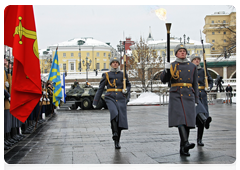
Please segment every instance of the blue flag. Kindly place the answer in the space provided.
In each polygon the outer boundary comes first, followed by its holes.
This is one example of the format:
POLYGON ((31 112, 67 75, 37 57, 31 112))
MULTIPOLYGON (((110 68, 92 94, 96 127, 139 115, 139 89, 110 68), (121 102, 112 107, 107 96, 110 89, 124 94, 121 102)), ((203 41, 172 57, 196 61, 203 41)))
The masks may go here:
POLYGON ((62 98, 62 90, 61 83, 60 72, 58 59, 57 48, 56 50, 53 61, 50 71, 48 79, 49 80, 53 82, 53 103, 55 106, 59 106, 61 98, 62 98))

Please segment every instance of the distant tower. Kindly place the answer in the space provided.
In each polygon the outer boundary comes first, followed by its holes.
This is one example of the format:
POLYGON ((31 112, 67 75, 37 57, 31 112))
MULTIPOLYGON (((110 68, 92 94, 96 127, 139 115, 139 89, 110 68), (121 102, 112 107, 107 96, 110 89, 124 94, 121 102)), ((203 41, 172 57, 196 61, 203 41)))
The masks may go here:
POLYGON ((147 43, 149 41, 153 41, 154 40, 151 34, 151 27, 149 25, 149 35, 147 39, 147 43))

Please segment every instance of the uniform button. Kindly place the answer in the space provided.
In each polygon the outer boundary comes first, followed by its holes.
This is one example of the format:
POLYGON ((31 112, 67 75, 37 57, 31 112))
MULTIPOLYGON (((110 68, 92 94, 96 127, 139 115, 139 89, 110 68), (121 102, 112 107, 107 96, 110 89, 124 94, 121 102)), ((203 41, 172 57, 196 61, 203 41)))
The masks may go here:
POLYGON ((180 95, 183 96, 183 94, 180 95))
POLYGON ((178 71, 181 72, 181 70, 178 71))
POLYGON ((178 64, 179 66, 179 63, 178 64))
POLYGON ((189 96, 191 96, 190 93, 189 96))
POLYGON ((179 79, 182 80, 182 78, 179 79))
POLYGON ((200 78, 200 76, 197 77, 200 78))
POLYGON ((188 64, 189 66, 189 63, 188 64))
POLYGON ((118 101, 117 99, 116 101, 118 101))
POLYGON ((190 72, 190 70, 187 71, 190 72))
POLYGON ((117 96, 117 93, 116 94, 117 96))
POLYGON ((180 88, 182 88, 181 86, 180 88))
POLYGON ((199 82, 198 85, 200 85, 199 82))
POLYGON ((118 80, 117 78, 116 80, 118 80))
POLYGON ((201 92, 200 90, 199 92, 201 92))
POLYGON ((189 86, 188 87, 189 89, 189 86))
POLYGON ((190 78, 187 79, 190 80, 190 78))

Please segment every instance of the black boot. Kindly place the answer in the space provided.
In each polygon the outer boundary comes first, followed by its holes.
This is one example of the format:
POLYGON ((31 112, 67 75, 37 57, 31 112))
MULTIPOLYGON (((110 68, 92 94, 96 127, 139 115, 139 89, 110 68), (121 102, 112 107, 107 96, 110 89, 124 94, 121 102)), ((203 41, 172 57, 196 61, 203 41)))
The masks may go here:
POLYGON ((115 119, 114 118, 111 122, 112 134, 113 134, 112 138, 115 142, 118 138, 118 128, 117 123, 115 119))
POLYGON ((204 143, 202 143, 202 138, 204 130, 204 126, 202 125, 198 125, 197 138, 197 142, 198 146, 204 146, 204 143))
POLYGON ((180 154, 186 156, 190 156, 189 151, 188 153, 189 149, 191 149, 195 147, 195 144, 193 143, 189 143, 188 141, 189 129, 188 129, 184 126, 179 126, 178 128, 181 141, 180 144, 180 154))
POLYGON ((206 116, 205 117, 204 113, 198 113, 197 117, 200 121, 203 125, 204 123, 204 127, 207 129, 209 129, 210 123, 212 120, 213 119, 209 116, 207 119, 206 116))
POLYGON ((121 149, 120 142, 121 133, 121 129, 119 127, 118 130, 118 138, 115 142, 115 149, 121 149))

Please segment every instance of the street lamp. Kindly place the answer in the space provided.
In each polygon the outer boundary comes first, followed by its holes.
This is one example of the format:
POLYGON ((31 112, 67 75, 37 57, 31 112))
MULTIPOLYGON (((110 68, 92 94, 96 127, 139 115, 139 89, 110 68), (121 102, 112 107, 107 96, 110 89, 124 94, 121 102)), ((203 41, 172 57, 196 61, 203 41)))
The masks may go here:
POLYGON ((84 67, 85 65, 86 67, 86 82, 88 82, 88 69, 91 65, 92 62, 90 58, 89 62, 88 63, 88 58, 86 55, 86 65, 84 59, 82 62, 84 67))
POLYGON ((125 55, 125 41, 121 42, 123 41, 120 41, 120 45, 117 45, 118 50, 120 53, 120 57, 121 61, 120 60, 121 63, 119 64, 123 63, 121 62, 122 60, 122 51, 123 51, 125 55))

